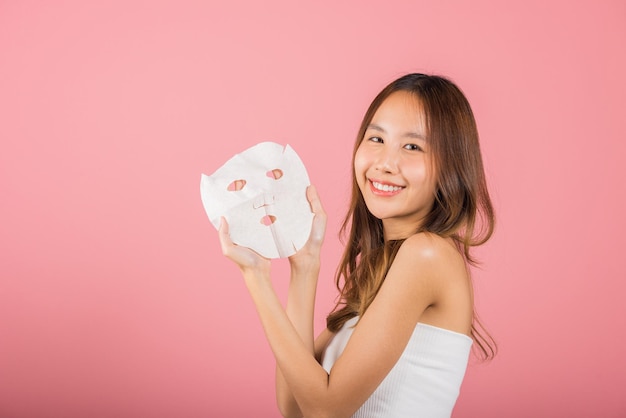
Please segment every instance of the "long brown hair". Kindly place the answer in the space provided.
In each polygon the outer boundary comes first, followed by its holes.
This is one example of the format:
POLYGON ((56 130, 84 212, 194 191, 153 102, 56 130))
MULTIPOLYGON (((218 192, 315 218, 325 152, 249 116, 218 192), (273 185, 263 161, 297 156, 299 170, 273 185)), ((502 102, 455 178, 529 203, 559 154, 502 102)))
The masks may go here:
MULTIPOLYGON (((374 115, 386 98, 396 91, 405 91, 414 94, 421 102, 426 122, 427 137, 433 157, 433 165, 437 179, 434 205, 417 232, 428 232, 453 239, 468 264, 476 265, 476 261, 470 254, 470 248, 485 243, 492 235, 495 222, 494 211, 487 189, 475 120, 469 103, 459 88, 449 80, 439 76, 420 74, 408 74, 392 82, 377 95, 366 112, 357 135, 354 147, 352 162, 374 115)), ((371 214, 367 208, 357 183, 353 168, 351 202, 341 229, 341 235, 347 239, 346 246, 336 273, 336 284, 341 296, 337 304, 327 318, 327 328, 334 332, 338 331, 348 319, 364 313, 378 292, 403 240, 384 241, 382 221, 371 214)), ((471 334, 484 359, 492 358, 496 351, 495 342, 484 329, 475 312, 471 334)))

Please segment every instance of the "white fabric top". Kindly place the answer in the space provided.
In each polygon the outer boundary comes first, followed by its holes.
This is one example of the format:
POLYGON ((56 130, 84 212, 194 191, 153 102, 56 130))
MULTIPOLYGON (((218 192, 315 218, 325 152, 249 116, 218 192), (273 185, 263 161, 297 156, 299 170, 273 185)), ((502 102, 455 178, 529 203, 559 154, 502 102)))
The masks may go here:
MULTIPOLYGON (((466 335, 422 323, 418 323, 402 355, 379 386, 354 415, 353 418, 387 418, 420 417, 429 418, 450 417, 459 394, 460 387, 465 374, 472 342, 471 338, 466 335)), ((333 337, 322 356, 322 366, 329 374, 335 362, 341 355, 358 321, 358 317, 349 319, 333 337)))

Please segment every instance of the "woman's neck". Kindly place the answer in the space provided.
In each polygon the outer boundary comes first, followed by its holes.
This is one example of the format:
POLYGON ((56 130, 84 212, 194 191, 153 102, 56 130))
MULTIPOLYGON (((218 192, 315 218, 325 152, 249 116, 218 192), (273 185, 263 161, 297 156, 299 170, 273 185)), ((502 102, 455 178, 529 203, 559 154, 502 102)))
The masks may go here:
POLYGON ((395 219, 388 219, 390 220, 382 219, 383 227, 383 236, 385 242, 389 241, 394 240, 406 239, 414 234, 419 231, 422 225, 422 220, 411 222, 395 219))

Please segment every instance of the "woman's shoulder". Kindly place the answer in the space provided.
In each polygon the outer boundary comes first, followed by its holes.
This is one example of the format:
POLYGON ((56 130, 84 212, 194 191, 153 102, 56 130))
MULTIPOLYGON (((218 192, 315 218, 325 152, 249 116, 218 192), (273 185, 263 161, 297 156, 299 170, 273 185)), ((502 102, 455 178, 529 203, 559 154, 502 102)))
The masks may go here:
MULTIPOLYGON (((470 335, 473 307, 473 293, 466 262, 452 240, 430 233, 418 233, 406 239, 398 251, 399 261, 412 276, 414 281, 422 283, 422 287, 430 290, 431 300, 429 306, 420 316, 420 322, 461 333, 470 335)), ((416 297, 421 297, 419 288, 414 293, 416 297)))
POLYGON ((430 263, 446 263, 455 262, 464 265, 464 260, 461 254, 455 245, 452 239, 443 237, 439 235, 427 232, 419 232, 407 238, 402 244, 398 252, 398 256, 403 257, 409 257, 417 262, 422 262, 426 261, 430 263))
POLYGON ((405 240, 398 251, 395 261, 409 271, 419 276, 423 279, 438 287, 442 285, 446 287, 457 284, 465 286, 468 279, 467 265, 461 253, 457 248, 452 240, 432 233, 422 232, 413 235, 405 240))

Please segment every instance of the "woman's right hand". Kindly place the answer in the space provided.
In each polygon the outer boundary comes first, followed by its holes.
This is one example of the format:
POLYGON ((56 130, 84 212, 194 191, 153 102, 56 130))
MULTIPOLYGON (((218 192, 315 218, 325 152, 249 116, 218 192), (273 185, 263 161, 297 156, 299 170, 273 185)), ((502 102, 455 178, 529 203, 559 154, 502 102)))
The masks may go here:
POLYGON ((324 239, 327 220, 327 216, 323 208, 316 189, 312 184, 307 189, 306 194, 314 216, 312 222, 312 229, 308 240, 302 248, 289 258, 292 269, 305 269, 313 267, 319 267, 320 263, 320 259, 321 247, 324 239))

